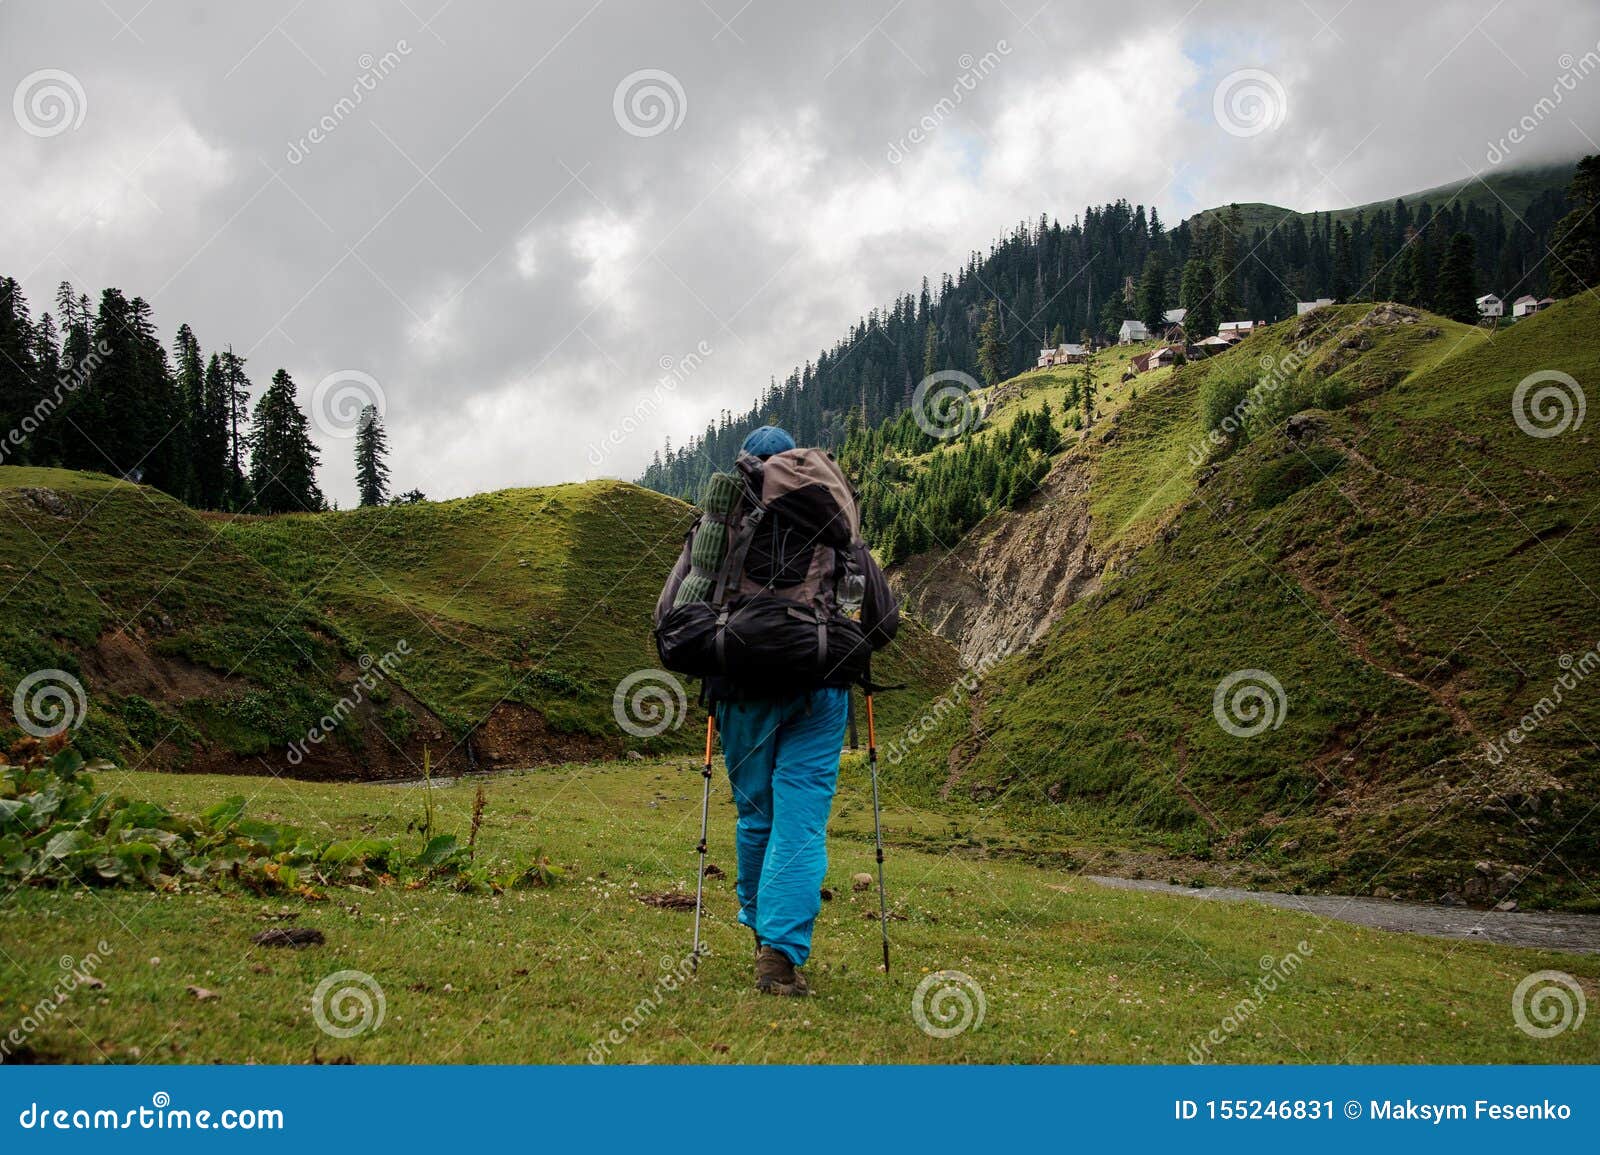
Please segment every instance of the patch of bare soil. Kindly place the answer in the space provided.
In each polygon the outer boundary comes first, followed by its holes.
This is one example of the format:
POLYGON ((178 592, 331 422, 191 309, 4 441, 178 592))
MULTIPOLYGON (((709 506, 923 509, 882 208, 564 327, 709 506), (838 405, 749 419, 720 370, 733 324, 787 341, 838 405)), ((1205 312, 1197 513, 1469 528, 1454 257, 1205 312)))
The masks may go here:
POLYGON ((1104 564, 1090 546, 1089 466, 1074 454, 1059 462, 1021 510, 994 514, 969 533, 953 552, 935 549, 898 567, 890 576, 907 612, 956 645, 964 660, 972 665, 991 655, 1021 649, 1039 638, 1076 600, 1097 590, 1104 564))
POLYGON ((682 892, 670 891, 640 895, 637 900, 647 905, 661 909, 674 910, 692 910, 696 904, 694 896, 682 892))
POLYGON ((575 761, 599 761, 619 757, 620 751, 617 742, 587 735, 563 733, 552 729, 540 711, 518 703, 502 702, 475 731, 474 739, 477 756, 484 769, 549 765, 575 761))
POLYGON ((118 631, 101 635, 94 647, 79 656, 83 672, 95 687, 123 697, 136 695, 158 704, 175 705, 194 698, 220 698, 242 693, 249 688, 249 683, 239 678, 229 679, 212 670, 183 659, 159 654, 151 650, 141 630, 129 632, 118 631))

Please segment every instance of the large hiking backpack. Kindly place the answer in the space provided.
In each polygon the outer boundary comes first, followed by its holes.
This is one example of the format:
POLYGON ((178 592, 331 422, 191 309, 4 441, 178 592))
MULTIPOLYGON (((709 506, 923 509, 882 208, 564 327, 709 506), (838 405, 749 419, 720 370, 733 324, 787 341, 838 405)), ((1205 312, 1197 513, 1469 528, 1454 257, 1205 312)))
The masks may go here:
POLYGON ((782 693, 828 685, 844 686, 867 679, 871 647, 859 621, 866 580, 856 557, 861 545, 859 515, 854 494, 839 467, 824 450, 801 448, 760 459, 742 455, 733 474, 716 474, 708 485, 703 512, 690 531, 688 549, 691 566, 654 626, 658 652, 666 669, 701 678, 723 677, 745 691, 782 693))

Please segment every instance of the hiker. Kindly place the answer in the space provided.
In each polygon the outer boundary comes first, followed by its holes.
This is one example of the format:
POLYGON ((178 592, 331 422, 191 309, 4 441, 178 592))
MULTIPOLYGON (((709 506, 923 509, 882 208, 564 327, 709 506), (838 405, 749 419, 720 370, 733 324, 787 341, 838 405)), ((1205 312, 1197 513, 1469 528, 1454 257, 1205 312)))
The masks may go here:
POLYGON ((739 921, 753 931, 756 944, 756 988, 767 993, 795 997, 809 992, 800 968, 808 959, 827 863, 825 834, 838 776, 852 683, 868 682, 870 652, 889 643, 898 628, 898 608, 882 572, 861 539, 856 496, 831 456, 821 449, 798 449, 788 432, 768 424, 748 434, 735 469, 740 491, 724 521, 728 530, 716 592, 697 599, 683 596, 686 579, 711 589, 711 577, 696 563, 695 532, 715 518, 710 501, 667 581, 656 610, 658 647, 667 666, 703 677, 735 802, 739 921))

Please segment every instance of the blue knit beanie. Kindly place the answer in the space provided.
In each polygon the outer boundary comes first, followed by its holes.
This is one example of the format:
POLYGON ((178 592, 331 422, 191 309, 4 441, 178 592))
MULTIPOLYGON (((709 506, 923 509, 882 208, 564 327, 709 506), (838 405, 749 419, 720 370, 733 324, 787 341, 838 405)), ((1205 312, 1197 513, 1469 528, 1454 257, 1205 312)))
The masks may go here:
POLYGON ((781 427, 766 425, 754 430, 747 436, 742 445, 741 452, 764 459, 773 455, 796 448, 796 444, 792 436, 781 427))

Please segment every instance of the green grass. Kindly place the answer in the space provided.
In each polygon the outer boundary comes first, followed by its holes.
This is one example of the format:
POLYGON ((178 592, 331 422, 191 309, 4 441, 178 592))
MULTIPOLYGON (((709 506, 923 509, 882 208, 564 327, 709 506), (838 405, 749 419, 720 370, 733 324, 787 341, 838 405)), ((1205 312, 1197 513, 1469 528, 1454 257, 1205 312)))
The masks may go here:
POLYGON ((406 661, 406 684, 430 705, 464 719, 481 718, 505 699, 536 708, 558 729, 602 738, 617 734, 610 703, 612 688, 629 672, 655 664, 649 639, 650 613, 663 576, 676 559, 688 521, 688 509, 677 501, 618 483, 599 482, 534 490, 508 490, 440 503, 227 522, 221 531, 230 542, 320 606, 375 655, 406 639, 415 656, 406 661))
POLYGON ((1600 381, 1599 304, 1584 296, 1494 335, 1434 318, 1380 329, 1354 327, 1366 306, 1335 307, 1275 326, 1223 355, 1152 380, 1122 412, 1110 441, 1088 438, 1094 542, 1110 563, 1101 591, 1074 605, 1040 643, 996 669, 983 686, 983 740, 969 743, 965 711, 954 711, 905 764, 923 799, 945 787, 953 744, 966 741, 959 789, 1034 848, 1144 839, 1248 882, 1437 897, 1470 884, 1478 860, 1527 877, 1515 893, 1521 903, 1594 907, 1600 863, 1600 758, 1600 694, 1577 690, 1501 764, 1486 759, 1483 744, 1518 723, 1563 672, 1561 655, 1576 659, 1594 647, 1600 542, 1593 530, 1596 451, 1587 427, 1555 438, 1527 437, 1511 419, 1511 390, 1535 369, 1560 369, 1582 382, 1600 381), (1311 427, 1294 441, 1277 422, 1214 469, 1196 470, 1185 449, 1201 435, 1197 400, 1208 379, 1283 353, 1308 340, 1304 379, 1345 384, 1351 401, 1337 412, 1310 411, 1311 427), (1226 733, 1213 719, 1213 691, 1230 672, 1265 669, 1282 684, 1289 704, 1279 727, 1245 740, 1226 733))
MULTIPOLYGON (((3 466, 0 476, 0 682, 8 693, 29 672, 62 669, 84 682, 90 702, 78 743, 88 754, 145 757, 170 733, 170 747, 179 747, 201 727, 241 754, 298 737, 340 693, 335 675, 342 649, 336 630, 280 582, 219 537, 216 529, 161 493, 96 474, 3 466), (212 675, 185 695, 151 703, 158 691, 130 662, 130 655, 181 674, 203 669, 212 675), (120 634, 126 645, 98 646, 120 634)), ((14 737, 9 709, 0 718, 0 738, 14 737)))
MULTIPOLYGON (((1211 1054, 1219 1062, 1594 1062, 1597 1052, 1590 1028, 1536 1041, 1515 1027, 1510 1004, 1517 982, 1536 969, 1563 969, 1595 993, 1597 959, 1389 934, 1264 907, 1107 890, 1065 872, 983 857, 958 843, 910 851, 901 841, 934 840, 944 818, 906 803, 892 770, 888 777, 889 881, 895 907, 907 917, 892 924, 895 972, 880 973, 875 893, 851 891, 850 875, 871 869, 870 810, 859 758, 847 760, 833 827, 828 883, 837 896, 823 906, 810 970, 813 999, 775 1000, 752 991, 749 935, 734 922, 731 806, 720 773, 713 798, 712 857, 731 877, 708 883, 707 936, 713 952, 693 981, 672 991, 658 984, 664 967, 688 953, 691 915, 644 906, 636 895, 692 887, 700 776, 682 761, 556 768, 489 780, 480 854, 524 858, 539 846, 568 874, 555 888, 481 897, 427 889, 330 890, 326 903, 271 900, 209 890, 174 894, 25 890, 0 902, 0 1025, 21 1021, 58 981, 61 955, 82 959, 104 939, 99 990, 81 989, 26 1042, 36 1060, 78 1062, 580 1062, 615 1028, 609 1062, 1183 1062, 1213 1028, 1224 1032, 1211 1054), (310 1012, 314 990, 324 977, 343 969, 367 972, 384 990, 383 1025, 347 1040, 322 1034, 310 1012), (983 989, 983 1024, 947 1040, 924 1035, 910 1014, 915 987, 927 971, 962 970, 983 989), (1264 973, 1259 960, 1301 952, 1300 966, 1231 1033, 1221 1026, 1264 973), (269 926, 318 927, 327 944, 300 951, 254 948, 249 937, 269 926), (624 1020, 644 1005, 639 1028, 624 1032, 624 1020), (217 994, 198 1002, 189 985, 217 994)), ((257 816, 347 835, 399 836, 422 804, 416 788, 137 773, 104 775, 101 785, 194 811, 244 789, 257 816)), ((473 788, 462 784, 434 791, 443 830, 465 830, 473 788)))
MULTIPOLYGON (((368 659, 407 650, 365 705, 317 749, 332 761, 308 776, 414 777, 426 744, 437 758, 480 722, 512 764, 643 750, 691 749, 704 722, 690 684, 681 724, 652 739, 632 739, 620 730, 613 715, 613 691, 625 675, 659 665, 649 628, 656 595, 677 554, 693 511, 681 502, 625 483, 601 482, 489 493, 454 501, 269 518, 198 515, 154 491, 90 473, 0 467, 0 581, 0 687, 7 693, 32 670, 65 669, 84 684, 90 708, 79 736, 84 752, 172 769, 269 768, 291 772, 283 753, 350 691, 368 659)), ((956 675, 952 649, 910 623, 874 671, 882 682, 910 682, 912 690, 881 702, 887 724, 909 716, 956 675)), ((4 714, 0 742, 17 736, 4 714)))

